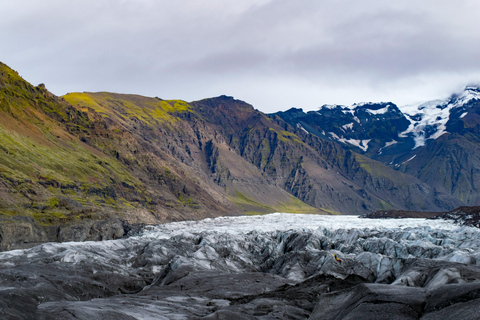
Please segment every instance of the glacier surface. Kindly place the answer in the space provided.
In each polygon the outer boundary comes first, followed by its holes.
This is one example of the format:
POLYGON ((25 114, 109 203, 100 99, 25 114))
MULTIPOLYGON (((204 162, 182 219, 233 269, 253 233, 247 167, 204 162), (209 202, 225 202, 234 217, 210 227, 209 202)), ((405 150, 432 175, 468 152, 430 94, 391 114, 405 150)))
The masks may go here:
MULTIPOLYGON (((327 303, 332 313, 349 312, 346 316, 357 315, 357 319, 362 319, 362 308, 348 309, 342 305, 352 305, 353 298, 360 307, 367 296, 374 300, 381 296, 388 300, 385 305, 398 304, 399 315, 414 314, 411 318, 432 317, 439 312, 447 313, 454 303, 430 309, 406 310, 401 299, 404 295, 415 297, 420 305, 437 305, 429 297, 455 285, 456 291, 467 292, 472 298, 472 308, 478 307, 475 299, 480 298, 480 229, 455 225, 451 221, 416 219, 365 219, 354 216, 330 216, 276 213, 262 216, 230 217, 180 222, 145 227, 140 234, 124 239, 98 242, 47 243, 28 249, 0 253, 0 313, 14 316, 30 313, 39 319, 48 319, 54 314, 57 319, 115 318, 119 319, 297 319, 318 318, 320 306, 327 303), (23 307, 16 305, 13 296, 25 300, 23 307), (329 302, 334 294, 339 295, 338 306, 329 302), (363 294, 345 294, 345 290, 363 294)), ((460 309, 468 316, 469 308, 460 309)), ((375 318, 370 314, 364 314, 365 318, 375 318)))

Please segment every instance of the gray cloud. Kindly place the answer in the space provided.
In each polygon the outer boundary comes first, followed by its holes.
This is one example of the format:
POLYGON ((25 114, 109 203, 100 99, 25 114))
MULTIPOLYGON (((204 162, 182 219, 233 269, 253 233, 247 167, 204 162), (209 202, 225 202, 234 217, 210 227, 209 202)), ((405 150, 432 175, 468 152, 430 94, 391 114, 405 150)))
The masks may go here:
POLYGON ((447 96, 468 83, 480 81, 480 3, 475 0, 448 1, 444 0, 404 1, 391 2, 376 0, 303 1, 257 0, 234 1, 211 0, 156 0, 89 0, 79 1, 45 0, 41 2, 30 0, 8 0, 0 2, 0 37, 2 41, 0 60, 8 64, 33 84, 44 82, 51 91, 59 95, 74 91, 111 91, 192 100, 223 94, 233 95, 254 104, 258 109, 269 112, 294 106, 312 109, 326 103, 350 103, 362 101, 391 101, 401 104, 447 96))

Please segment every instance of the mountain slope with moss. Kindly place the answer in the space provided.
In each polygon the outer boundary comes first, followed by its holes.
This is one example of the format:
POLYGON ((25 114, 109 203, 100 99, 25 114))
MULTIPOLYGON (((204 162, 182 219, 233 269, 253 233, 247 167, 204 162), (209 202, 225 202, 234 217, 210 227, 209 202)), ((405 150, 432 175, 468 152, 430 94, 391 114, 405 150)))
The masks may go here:
MULTIPOLYGON (((59 229, 81 225, 83 229, 94 228, 91 224, 83 226, 84 221, 96 222, 114 219, 128 224, 151 223, 247 213, 262 213, 279 211, 320 212, 295 198, 279 187, 269 185, 255 167, 237 155, 228 153, 226 160, 234 162, 237 168, 241 168, 242 182, 236 182, 229 191, 212 179, 208 154, 209 141, 215 140, 215 131, 197 120, 192 106, 182 100, 170 101, 133 95, 122 95, 110 93, 73 93, 60 98, 52 94, 43 85, 32 86, 6 65, 0 63, 0 219, 2 223, 0 229, 2 248, 21 247, 23 243, 9 242, 9 238, 25 237, 29 242, 58 240, 59 229), (253 184, 265 184, 262 190, 265 196, 259 197, 253 184)), ((92 229, 81 231, 87 235, 82 240, 93 238, 92 229)), ((222 148, 221 141, 215 141, 222 148)))

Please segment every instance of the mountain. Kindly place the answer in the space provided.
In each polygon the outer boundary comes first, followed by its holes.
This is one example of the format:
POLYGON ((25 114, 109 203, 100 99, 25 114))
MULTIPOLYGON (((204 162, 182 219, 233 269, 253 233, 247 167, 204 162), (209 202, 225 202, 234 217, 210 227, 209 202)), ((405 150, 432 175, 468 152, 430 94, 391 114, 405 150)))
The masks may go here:
MULTIPOLYGON (((60 98, 51 94, 44 85, 32 86, 6 65, 0 64, 0 221, 0 249, 29 246, 37 242, 118 238, 135 225, 249 213, 300 212, 339 214, 362 214, 381 209, 435 211, 450 210, 464 203, 453 194, 430 184, 419 174, 414 178, 404 167, 392 168, 361 153, 361 149, 350 150, 330 136, 306 133, 305 127, 277 115, 266 115, 245 102, 226 96, 191 102, 103 92, 95 93, 70 93, 60 98)), ((352 130, 362 123, 363 131, 380 133, 387 127, 370 126, 372 113, 387 120, 397 128, 391 132, 407 131, 409 123, 394 104, 359 105, 357 112, 348 112, 342 107, 324 108, 332 113, 340 113, 353 118, 352 130)), ((464 124, 461 130, 467 137, 473 129, 464 124)), ((447 122, 445 126, 462 127, 461 123, 447 122)), ((470 121, 472 115, 457 118, 470 121)), ((358 144, 364 147, 371 144, 364 141, 358 144)), ((358 134, 355 139, 369 140, 358 134)))
POLYGON ((478 173, 480 172, 479 125, 480 87, 468 85, 462 93, 453 95, 444 100, 436 100, 400 108, 392 103, 365 103, 355 104, 351 107, 324 105, 317 111, 304 112, 300 109, 292 109, 271 115, 282 119, 291 125, 326 140, 339 142, 348 150, 353 150, 375 160, 379 161, 393 169, 412 175, 431 186, 435 191, 451 195, 465 205, 478 205, 480 200, 479 195, 478 173))

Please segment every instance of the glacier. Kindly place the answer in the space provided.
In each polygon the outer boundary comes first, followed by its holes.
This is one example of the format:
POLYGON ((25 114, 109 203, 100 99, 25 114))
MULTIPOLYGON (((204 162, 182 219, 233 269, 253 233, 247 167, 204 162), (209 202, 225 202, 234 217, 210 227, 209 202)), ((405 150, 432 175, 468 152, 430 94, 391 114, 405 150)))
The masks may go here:
POLYGON ((196 221, 185 221, 145 227, 137 234, 124 239, 96 242, 47 243, 28 249, 0 252, 0 313, 6 319, 25 316, 37 319, 111 319, 341 319, 345 318, 376 319, 371 310, 384 317, 386 312, 392 312, 401 319, 442 318, 457 313, 467 318, 480 306, 480 229, 456 224, 446 220, 406 219, 366 219, 355 216, 332 216, 276 213, 260 216, 223 217, 196 221))
MULTIPOLYGON (((446 132, 446 125, 449 120, 453 109, 462 109, 473 100, 480 100, 480 90, 474 86, 467 86, 464 91, 445 100, 436 100, 409 105, 400 107, 400 110, 406 115, 410 122, 410 126, 403 132, 399 133, 399 137, 406 137, 412 132, 415 143, 414 149, 425 145, 427 139, 437 139, 446 132), (426 127, 435 127, 435 132, 429 136, 426 136, 426 127)), ((469 112, 464 112, 459 118, 463 118, 469 112)))

